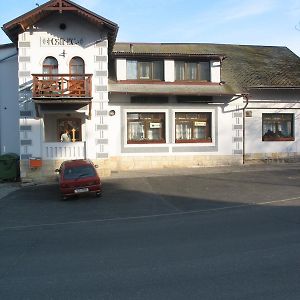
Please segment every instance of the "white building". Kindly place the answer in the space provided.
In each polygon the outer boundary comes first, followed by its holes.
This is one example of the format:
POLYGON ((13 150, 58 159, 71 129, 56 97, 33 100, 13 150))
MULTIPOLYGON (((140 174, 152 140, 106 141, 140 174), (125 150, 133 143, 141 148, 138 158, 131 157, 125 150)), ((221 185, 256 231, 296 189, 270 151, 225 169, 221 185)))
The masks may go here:
POLYGON ((116 43, 118 25, 68 0, 53 0, 3 25, 3 29, 14 44, 0 46, 0 88, 1 128, 0 145, 1 153, 16 152, 20 154, 21 164, 21 177, 26 178, 44 178, 54 176, 53 170, 65 159, 89 158, 100 165, 102 175, 109 175, 111 171, 168 167, 185 167, 242 164, 246 159, 291 158, 299 157, 300 59, 285 47, 273 47, 203 44, 146 44, 116 43), (71 142, 61 142, 60 137, 65 130, 69 130, 71 142))
POLYGON ((10 152, 19 153, 19 118, 18 95, 18 67, 17 52, 16 47, 12 44, 8 45, 0 45, 0 150, 0 154, 10 152))

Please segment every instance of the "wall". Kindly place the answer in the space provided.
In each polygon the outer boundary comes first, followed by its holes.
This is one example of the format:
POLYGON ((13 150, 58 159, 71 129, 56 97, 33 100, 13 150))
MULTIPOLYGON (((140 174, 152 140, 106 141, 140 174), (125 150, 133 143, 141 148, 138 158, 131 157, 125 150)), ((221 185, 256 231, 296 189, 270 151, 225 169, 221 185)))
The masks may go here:
MULTIPOLYGON (((71 108, 57 109, 57 113, 80 113, 86 115, 85 123, 82 134, 85 138, 86 144, 87 157, 91 159, 102 159, 108 157, 108 151, 107 124, 106 126, 108 98, 107 92, 108 72, 108 52, 107 54, 108 43, 106 33, 98 30, 84 19, 73 16, 70 12, 65 12, 61 15, 57 13, 43 20, 27 31, 19 35, 19 54, 18 58, 19 64, 19 83, 20 91, 19 95, 20 113, 20 126, 22 130, 20 134, 21 152, 21 159, 25 161, 22 165, 21 172, 21 177, 30 177, 30 171, 27 167, 27 160, 31 157, 42 157, 42 143, 44 143, 44 120, 36 118, 36 113, 31 91, 32 81, 32 74, 41 74, 43 61, 48 56, 54 56, 58 61, 58 73, 69 74, 69 62, 75 56, 81 57, 85 62, 85 74, 92 74, 92 113, 91 120, 87 120, 88 114, 88 108, 86 107, 76 110, 71 108), (58 27, 62 23, 66 23, 66 29, 62 30, 58 27), (56 39, 59 43, 52 46, 52 42, 56 43, 56 39), (61 39, 65 39, 65 42, 61 43, 61 39)), ((46 114, 54 112, 44 107, 40 114, 42 118, 46 114)))
POLYGON ((174 82, 175 80, 175 64, 174 60, 164 60, 164 78, 165 82, 174 82))
POLYGON ((299 102, 300 98, 300 92, 296 90, 269 90, 267 91, 253 91, 246 111, 249 116, 245 118, 245 149, 246 159, 251 160, 257 160, 289 158, 297 158, 300 154, 300 106, 299 102), (294 114, 294 133, 295 141, 262 141, 262 113, 290 113, 294 114))
POLYGON ((8 48, 0 48, 0 60, 3 59, 0 63, 0 154, 8 153, 11 152, 19 154, 19 129, 18 116, 19 112, 18 101, 18 81, 17 74, 18 66, 17 55, 13 56, 12 55, 16 54, 16 50, 13 46, 8 48), (8 60, 4 58, 9 57, 8 60))
POLYGON ((17 54, 17 52, 15 46, 12 44, 3 44, 5 45, 0 45, 0 61, 5 59, 15 54, 17 54))
POLYGON ((243 103, 242 99, 224 105, 194 104, 179 104, 174 102, 172 97, 169 98, 169 104, 154 105, 130 104, 130 97, 125 95, 110 95, 109 109, 115 111, 115 115, 109 117, 109 155, 112 160, 115 160, 115 165, 111 168, 120 169, 165 167, 176 167, 224 165, 242 163, 242 151, 243 143, 242 134, 243 130, 242 123, 242 111, 243 103), (126 112, 160 112, 165 113, 166 137, 166 143, 162 144, 127 144, 126 131, 127 124, 126 117, 126 112), (212 112, 212 143, 182 144, 175 143, 175 112, 212 112))
POLYGON ((211 67, 211 82, 219 83, 221 80, 221 62, 219 61, 211 61, 210 65, 211 67))

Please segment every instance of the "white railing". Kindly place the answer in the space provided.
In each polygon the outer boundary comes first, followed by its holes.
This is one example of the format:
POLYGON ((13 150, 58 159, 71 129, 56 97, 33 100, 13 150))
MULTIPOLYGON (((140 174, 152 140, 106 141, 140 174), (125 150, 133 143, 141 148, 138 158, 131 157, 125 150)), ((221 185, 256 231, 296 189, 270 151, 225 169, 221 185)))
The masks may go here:
POLYGON ((86 155, 85 142, 77 142, 71 143, 73 142, 63 143, 65 142, 57 143, 59 142, 55 143, 44 143, 43 146, 43 159, 48 160, 57 160, 78 159, 82 159, 86 158, 86 155))

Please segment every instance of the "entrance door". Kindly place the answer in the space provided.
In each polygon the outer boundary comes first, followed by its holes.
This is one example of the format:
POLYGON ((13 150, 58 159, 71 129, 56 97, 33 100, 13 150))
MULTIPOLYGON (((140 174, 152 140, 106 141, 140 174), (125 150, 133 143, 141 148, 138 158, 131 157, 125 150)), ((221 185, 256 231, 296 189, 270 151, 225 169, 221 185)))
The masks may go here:
POLYGON ((58 119, 57 124, 57 138, 59 142, 61 139, 61 135, 66 132, 66 129, 69 133, 70 141, 73 142, 83 141, 82 140, 81 123, 81 119, 77 118, 66 118, 62 119, 58 119))

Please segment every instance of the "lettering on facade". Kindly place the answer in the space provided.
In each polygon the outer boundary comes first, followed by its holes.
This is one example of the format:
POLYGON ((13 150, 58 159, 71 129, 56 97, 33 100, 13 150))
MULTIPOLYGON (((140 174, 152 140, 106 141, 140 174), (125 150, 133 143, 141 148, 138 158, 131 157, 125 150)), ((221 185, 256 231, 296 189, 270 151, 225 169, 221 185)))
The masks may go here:
POLYGON ((82 46, 84 42, 83 38, 70 37, 66 38, 52 37, 41 37, 41 46, 47 47, 56 46, 73 46, 75 45, 82 46))

